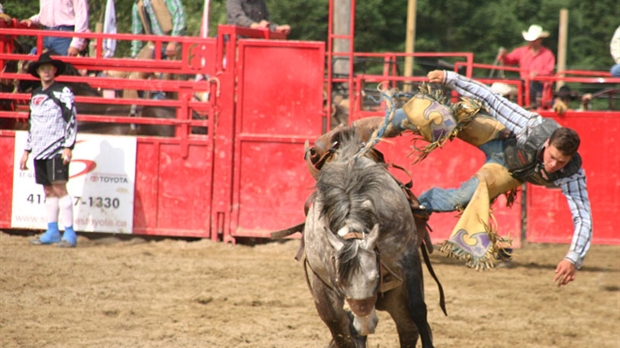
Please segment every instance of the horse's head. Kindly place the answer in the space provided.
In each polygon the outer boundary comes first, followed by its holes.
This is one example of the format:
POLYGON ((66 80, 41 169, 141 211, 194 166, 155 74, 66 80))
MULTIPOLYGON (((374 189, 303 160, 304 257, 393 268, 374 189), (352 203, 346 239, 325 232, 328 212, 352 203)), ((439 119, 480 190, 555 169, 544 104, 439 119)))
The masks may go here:
MULTIPOLYGON (((334 251, 333 256, 333 260, 336 272, 334 281, 337 287, 345 296, 346 300, 364 300, 375 297, 380 285, 380 270, 379 257, 376 248, 376 243, 379 236, 379 226, 377 223, 370 232, 366 231, 352 231, 345 227, 338 234, 333 233, 327 226, 325 232, 330 243, 334 251)), ((364 316, 370 314, 362 308, 358 308, 359 315, 364 316)))
POLYGON ((373 333, 378 321, 375 311, 375 305, 382 280, 380 257, 376 246, 379 235, 379 225, 375 224, 370 233, 351 231, 348 227, 344 227, 336 234, 326 227, 325 232, 334 252, 332 259, 334 263, 335 275, 333 282, 335 286, 343 295, 355 317, 354 324, 357 331, 363 335, 373 333))
POLYGON ((344 128, 331 137, 333 157, 322 169, 317 179, 317 192, 322 204, 321 215, 326 223, 325 232, 332 250, 333 273, 330 281, 346 300, 354 315, 354 325, 360 334, 365 335, 373 332, 378 321, 375 311, 375 305, 381 284, 381 267, 377 245, 380 235, 379 223, 375 205, 380 194, 386 169, 370 158, 365 157, 355 158, 363 146, 363 142, 353 128, 344 128))

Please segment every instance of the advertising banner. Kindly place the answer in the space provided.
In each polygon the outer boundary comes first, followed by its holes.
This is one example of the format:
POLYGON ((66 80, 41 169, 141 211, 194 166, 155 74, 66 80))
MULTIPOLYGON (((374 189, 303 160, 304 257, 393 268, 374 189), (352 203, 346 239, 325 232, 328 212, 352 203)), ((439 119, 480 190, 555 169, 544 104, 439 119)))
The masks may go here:
MULTIPOLYGON (((75 231, 114 233, 131 233, 133 225, 136 149, 136 139, 132 137, 95 135, 78 133, 69 172, 70 178, 66 188, 73 200, 74 227, 75 231)), ((47 229, 47 222, 45 216, 45 197, 42 185, 35 183, 33 155, 29 157, 28 170, 20 171, 19 165, 27 139, 27 133, 20 131, 15 134, 15 156, 11 224, 11 228, 40 229, 47 229)), ((59 220, 59 227, 63 230, 66 223, 59 220)))

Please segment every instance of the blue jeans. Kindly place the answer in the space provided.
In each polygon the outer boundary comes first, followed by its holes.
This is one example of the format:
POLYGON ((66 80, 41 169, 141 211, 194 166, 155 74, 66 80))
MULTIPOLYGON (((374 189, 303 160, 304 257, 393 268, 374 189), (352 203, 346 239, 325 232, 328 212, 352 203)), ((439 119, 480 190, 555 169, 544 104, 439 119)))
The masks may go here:
POLYGON ((617 64, 616 64, 610 69, 610 73, 611 73, 613 77, 620 77, 620 63, 617 64))
MULTIPOLYGON (((446 212, 455 211, 458 206, 465 208, 470 201, 479 183, 478 178, 474 176, 466 181, 458 188, 447 189, 439 188, 433 188, 422 193, 419 198, 421 204, 424 205, 429 213, 436 212, 446 212)), ((485 153, 486 157, 485 163, 496 163, 506 167, 504 152, 504 140, 492 140, 480 146, 479 149, 485 153)))
MULTIPOLYGON (((66 56, 68 55, 68 50, 71 44, 72 38, 68 37, 51 37, 45 36, 43 43, 43 48, 54 52, 59 55, 66 56)), ((74 32, 74 26, 58 26, 52 28, 48 27, 44 28, 47 30, 54 31, 67 31, 74 32)), ((30 53, 34 54, 38 53, 36 47, 33 47, 30 53)))
POLYGON ((531 81, 530 84, 530 104, 534 104, 537 102, 537 98, 542 97, 543 91, 544 86, 543 83, 535 81, 531 81))

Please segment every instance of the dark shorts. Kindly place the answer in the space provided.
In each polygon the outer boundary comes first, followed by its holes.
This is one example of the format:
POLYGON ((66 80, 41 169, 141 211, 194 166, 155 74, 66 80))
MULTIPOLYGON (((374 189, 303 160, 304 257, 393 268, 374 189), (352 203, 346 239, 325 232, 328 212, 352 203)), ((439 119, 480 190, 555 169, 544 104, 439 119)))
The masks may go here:
POLYGON ((51 159, 38 160, 34 159, 35 179, 37 184, 46 185, 50 185, 54 182, 63 181, 69 181, 69 164, 63 164, 62 155, 58 154, 51 159))

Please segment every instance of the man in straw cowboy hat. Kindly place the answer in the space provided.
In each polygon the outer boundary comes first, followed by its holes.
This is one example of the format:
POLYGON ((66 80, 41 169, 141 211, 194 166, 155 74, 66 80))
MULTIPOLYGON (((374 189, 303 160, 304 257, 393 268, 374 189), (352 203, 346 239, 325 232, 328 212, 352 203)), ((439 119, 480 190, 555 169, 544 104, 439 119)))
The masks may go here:
POLYGON ((58 247, 76 247, 77 237, 73 227, 73 202, 67 191, 66 184, 69 178, 69 166, 72 156, 72 150, 75 144, 77 131, 76 109, 74 103, 74 96, 69 88, 55 81, 55 77, 64 71, 65 65, 62 61, 52 59, 48 53, 43 53, 36 62, 29 64, 28 73, 41 80, 41 87, 36 88, 32 93, 30 105, 29 124, 29 130, 26 146, 20 162, 20 170, 27 170, 27 163, 31 153, 34 158, 35 181, 44 187, 46 216, 48 227, 45 233, 30 242, 36 245, 45 245, 58 243, 58 247), (65 230, 61 237, 58 224, 59 216, 64 224, 65 230))
MULTIPOLYGON (((506 65, 517 65, 521 68, 520 75, 521 79, 525 79, 537 76, 552 76, 555 66, 555 57, 552 51, 542 45, 543 39, 549 37, 549 32, 543 30, 541 26, 534 24, 529 27, 528 31, 522 31, 522 36, 529 44, 517 48, 507 54, 504 49, 500 49, 498 56, 498 60, 506 65)), ((543 84, 539 82, 533 81, 530 84, 530 101, 529 105, 536 103, 536 99, 542 94, 543 88, 543 84)))

